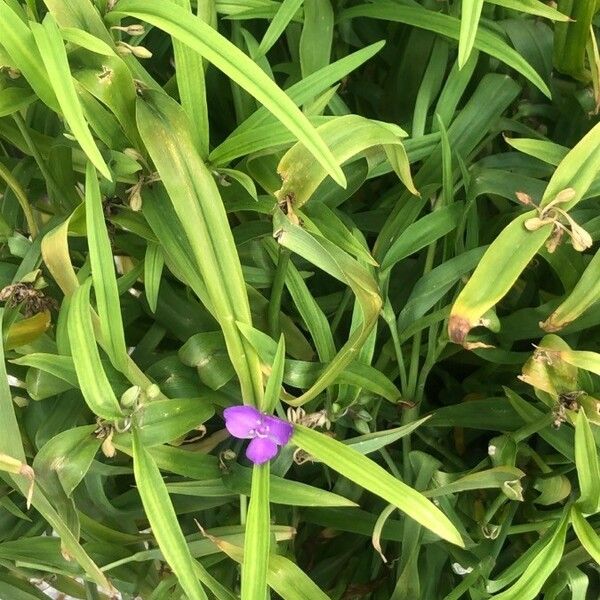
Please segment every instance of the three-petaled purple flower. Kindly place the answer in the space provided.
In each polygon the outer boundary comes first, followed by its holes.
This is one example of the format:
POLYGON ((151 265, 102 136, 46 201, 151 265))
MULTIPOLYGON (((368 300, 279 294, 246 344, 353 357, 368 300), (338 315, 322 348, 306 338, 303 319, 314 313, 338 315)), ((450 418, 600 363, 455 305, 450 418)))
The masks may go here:
POLYGON ((270 460, 277 454, 279 446, 284 446, 292 436, 293 430, 292 424, 273 416, 262 413, 252 406, 240 406, 227 407, 223 412, 226 427, 231 435, 240 439, 252 439, 246 450, 246 457, 255 464, 262 464, 270 460))

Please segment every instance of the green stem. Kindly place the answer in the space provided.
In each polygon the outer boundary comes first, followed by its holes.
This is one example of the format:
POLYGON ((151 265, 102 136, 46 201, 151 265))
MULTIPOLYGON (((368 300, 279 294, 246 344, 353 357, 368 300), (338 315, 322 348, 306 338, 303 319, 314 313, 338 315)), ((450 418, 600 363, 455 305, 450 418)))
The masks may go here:
POLYGON ((240 523, 242 526, 246 524, 247 510, 247 504, 248 498, 247 496, 243 494, 239 496, 240 500, 240 523))
POLYGON ((272 338, 278 340, 280 333, 280 313, 282 296, 289 262, 291 253, 288 249, 280 247, 276 271, 271 290, 271 296, 268 308, 268 319, 269 331, 272 338))
MULTIPOLYGON (((414 406, 403 413, 402 424, 405 425, 413 421, 418 417, 419 411, 419 405, 422 399, 424 386, 419 388, 419 392, 417 395, 419 376, 420 350, 422 338, 422 329, 413 336, 407 386, 404 395, 405 399, 413 402, 414 406)), ((410 435, 402 438, 403 460, 404 475, 407 483, 410 481, 410 471, 409 454, 412 448, 410 435)), ((437 243, 435 242, 429 245, 427 252, 423 273, 425 275, 432 270, 436 251, 437 243)))
POLYGON ((92 582, 85 582, 86 600, 100 600, 101 597, 99 593, 96 585, 92 582))
POLYGON ((30 135, 29 130, 22 116, 18 113, 14 113, 12 116, 28 148, 31 155, 34 159, 42 174, 50 191, 54 194, 58 202, 64 210, 66 208, 62 200, 63 195, 61 194, 59 186, 51 172, 49 170, 44 159, 38 150, 30 135))
POLYGON ((342 300, 339 305, 332 321, 331 331, 334 335, 341 321, 343 315, 352 296, 352 292, 350 289, 346 289, 343 296, 342 300))
POLYGON ((384 447, 379 450, 382 457, 386 463, 391 473, 397 478, 401 481, 403 480, 401 474, 395 464, 387 449, 384 447))
POLYGON ((388 323, 392 338, 396 359, 398 365, 401 387, 403 394, 406 392, 408 383, 407 376, 407 372, 403 354, 399 337, 397 324, 394 315, 392 320, 388 323))
POLYGON ((483 524, 487 525, 491 520, 500 508, 508 501, 508 497, 502 493, 499 493, 490 506, 486 512, 484 517, 483 524))
POLYGON ((9 169, 8 169, 0 162, 0 176, 12 190, 16 197, 23 211, 31 237, 34 239, 38 234, 38 228, 33 215, 29 202, 23 189, 17 180, 13 176, 9 169))

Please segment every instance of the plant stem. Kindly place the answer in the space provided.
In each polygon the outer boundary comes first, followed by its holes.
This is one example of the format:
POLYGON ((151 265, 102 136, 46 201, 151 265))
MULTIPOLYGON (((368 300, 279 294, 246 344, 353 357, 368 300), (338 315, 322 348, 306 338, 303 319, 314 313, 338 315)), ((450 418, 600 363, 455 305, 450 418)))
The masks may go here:
POLYGON ((268 319, 269 331, 272 338, 278 340, 280 333, 280 315, 282 295, 291 253, 288 249, 280 247, 277 266, 271 290, 271 296, 268 308, 268 319))
POLYGON ((66 208, 62 200, 62 195, 60 191, 60 188, 54 177, 47 167, 46 162, 38 150, 29 132, 29 129, 22 116, 18 113, 14 113, 12 116, 20 132, 24 139, 31 154, 39 168, 44 178, 49 189, 54 195, 57 201, 64 210, 66 208))
POLYGON ((38 228, 36 223, 28 200, 24 190, 19 183, 13 176, 9 169, 8 169, 0 162, 0 176, 12 190, 16 197, 23 211, 31 237, 34 239, 38 234, 38 228))

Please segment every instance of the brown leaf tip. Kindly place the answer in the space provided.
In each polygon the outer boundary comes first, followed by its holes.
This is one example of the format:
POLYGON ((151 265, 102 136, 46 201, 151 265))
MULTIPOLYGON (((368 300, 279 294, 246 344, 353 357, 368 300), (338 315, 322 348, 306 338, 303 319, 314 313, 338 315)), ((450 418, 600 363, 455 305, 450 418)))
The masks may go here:
POLYGON ((559 323, 554 320, 551 314, 550 317, 544 321, 539 321, 539 327, 543 330, 550 333, 558 331, 562 329, 568 323, 559 323))
POLYGON ((472 327, 470 321, 459 315, 452 315, 449 320, 448 331, 450 340, 455 343, 463 345, 468 334, 472 327))

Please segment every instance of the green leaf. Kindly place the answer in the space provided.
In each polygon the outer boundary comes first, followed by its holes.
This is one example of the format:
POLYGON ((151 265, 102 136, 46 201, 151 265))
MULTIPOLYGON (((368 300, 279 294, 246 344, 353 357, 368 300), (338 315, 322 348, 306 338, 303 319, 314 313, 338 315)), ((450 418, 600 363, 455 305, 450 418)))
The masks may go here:
POLYGON ((45 478, 55 474, 66 495, 70 497, 89 469, 93 459, 100 447, 102 440, 95 436, 96 425, 86 425, 61 432, 49 440, 38 452, 34 461, 34 469, 45 478))
POLYGON ((569 21, 570 17, 539 0, 487 0, 490 4, 494 4, 506 8, 546 18, 557 21, 569 21))
POLYGON ((452 522, 434 505, 422 495, 391 475, 381 467, 355 450, 331 438, 300 425, 295 425, 291 442, 370 492, 379 496, 405 513, 423 526, 446 540, 463 547, 462 538, 452 522))
POLYGON ((133 460, 135 481, 152 531, 165 559, 178 578, 179 583, 190 600, 207 600, 207 595, 196 577, 194 563, 185 539, 181 531, 175 512, 159 470, 152 457, 143 446, 135 429, 133 435, 133 460))
POLYGON ((431 498, 470 490, 496 488, 504 489, 510 483, 512 488, 521 478, 525 476, 524 472, 514 467, 502 466, 469 474, 459 478, 452 482, 423 492, 424 496, 431 498))
POLYGON ((269 378, 267 382, 263 403, 263 410, 268 413, 273 412, 279 400, 284 372, 285 358, 285 338, 281 334, 273 361, 269 378))
POLYGON ((106 419, 117 419, 123 416, 119 403, 102 366, 92 323, 90 300, 91 279, 89 279, 75 291, 71 300, 68 313, 68 329, 71 352, 77 359, 74 363, 80 388, 89 407, 97 415, 106 419))
POLYGON ((461 14, 459 38, 458 60, 459 68, 463 67, 469 58, 474 45, 479 25, 479 21, 482 10, 484 4, 484 0, 462 0, 461 7, 461 14))
POLYGON ((513 138, 505 137, 506 142, 511 146, 526 154, 537 158, 552 165, 557 166, 565 157, 568 153, 568 148, 554 143, 547 140, 542 140, 530 138, 513 138))
POLYGON ((80 46, 85 49, 103 56, 115 57, 114 49, 104 41, 85 31, 74 27, 61 27, 60 32, 65 41, 80 46))
MULTIPOLYGON (((372 121, 356 115, 346 115, 327 122, 316 129, 331 149, 336 161, 341 165, 371 147, 381 145, 391 151, 397 146, 402 146, 402 139, 406 134, 400 127, 372 121)), ((299 142, 290 149, 282 158, 277 169, 282 179, 282 188, 275 193, 280 203, 288 199, 294 209, 299 208, 308 201, 328 173, 308 152, 303 143, 299 142)), ((408 179, 405 170, 399 169, 396 173, 411 192, 417 194, 408 170, 408 179)))
POLYGON ((295 105, 268 77, 257 65, 231 43, 199 18, 190 15, 183 9, 168 1, 150 5, 142 0, 121 0, 114 15, 125 14, 141 19, 159 27, 197 52, 222 71, 253 96, 279 119, 311 152, 315 158, 340 185, 345 186, 345 178, 340 167, 323 141, 295 105))
MULTIPOLYGON (((397 402, 401 395, 397 387, 380 371, 370 365, 362 363, 357 360, 344 366, 343 370, 335 375, 335 382, 358 386, 383 397, 392 402, 397 402)), ((312 386, 322 376, 328 372, 330 365, 313 362, 286 360, 284 368, 283 381, 293 387, 304 388, 312 386)), ((253 328, 249 328, 242 324, 237 324, 241 332, 256 350, 265 364, 272 364, 275 358, 277 346, 269 336, 253 328)), ((290 402, 289 398, 285 401, 290 402)))
POLYGON ((251 324, 249 303, 238 255, 222 201, 212 175, 200 158, 189 135, 187 120, 181 108, 165 94, 148 92, 138 102, 137 119, 140 132, 167 190, 172 204, 191 246, 196 269, 202 274, 214 313, 222 328, 232 363, 239 377, 244 399, 248 402, 257 404, 262 396, 262 378, 257 358, 251 348, 247 348, 235 325, 235 321, 251 324))
POLYGON ((264 55, 272 48, 296 14, 304 0, 283 0, 274 17, 270 21, 268 27, 261 40, 257 52, 257 56, 264 55))
POLYGON ((525 227, 525 222, 538 214, 531 211, 516 218, 499 234, 486 251, 474 272, 454 303, 449 320, 448 329, 450 339, 457 343, 464 343, 470 330, 479 325, 486 325, 481 321, 484 314, 506 295, 526 266, 540 249, 552 232, 552 225, 544 225, 535 231, 528 231, 525 227))
POLYGON ((594 256, 578 279, 576 285, 561 303, 540 326, 547 331, 557 331, 567 326, 581 315, 590 307, 600 299, 600 252, 596 252, 594 256))
POLYGON ((403 426, 386 430, 374 432, 351 438, 343 441, 343 443, 349 446, 354 450, 364 455, 374 452, 408 435, 432 417, 428 416, 403 426))
MULTIPOLYGON (((285 505, 310 507, 341 506, 351 507, 357 504, 337 494, 296 481, 286 479, 270 474, 269 497, 271 503, 285 505)), ((252 470, 235 464, 228 465, 228 469, 223 476, 223 484, 234 493, 250 495, 252 476, 252 470)))
POLYGON ((27 107, 36 100, 36 96, 29 90, 25 88, 9 87, 0 90, 0 117, 8 116, 27 107))
MULTIPOLYGON (((176 39, 173 42, 173 46, 177 76, 177 83, 181 104, 188 116, 192 129, 191 134, 200 155, 204 159, 208 156, 209 148, 209 126, 203 58, 189 46, 176 39)), ((189 13, 188 18, 192 15, 190 0, 174 0, 175 4, 179 5, 189 13)))
MULTIPOLYGON (((384 0, 378 0, 377 4, 351 7, 342 12, 338 19, 342 20, 359 17, 367 17, 405 23, 412 26, 426 29, 430 31, 456 39, 460 39, 460 22, 457 18, 415 6, 405 6, 384 0)), ((538 74, 522 56, 512 48, 497 34, 480 27, 475 36, 474 47, 505 63, 523 75, 544 93, 547 97, 551 97, 550 89, 538 74)))
POLYGON ((26 24, 6 2, 2 0, 0 4, 0 21, 3 25, 2 47, 6 50, 12 60, 14 66, 20 70, 37 95, 45 103, 53 109, 58 108, 58 102, 47 73, 43 67, 43 62, 32 32, 26 24))
POLYGON ((74 85, 60 31, 52 15, 47 14, 42 24, 31 22, 31 29, 51 84, 65 119, 74 135, 84 151, 94 165, 107 179, 111 180, 111 174, 91 134, 74 85))
POLYGON ((197 398, 181 398, 150 401, 138 407, 134 417, 140 442, 146 448, 174 441, 183 436, 213 416, 214 410, 207 396, 197 398))
POLYGON ((598 455, 598 451, 590 425, 584 410, 579 410, 575 427, 575 461, 580 489, 580 496, 578 504, 582 512, 586 514, 594 514, 600 510, 600 461, 598 455))
MULTIPOLYGON (((285 92, 297 107, 313 99, 367 61, 382 49, 385 44, 382 40, 348 55, 310 75, 286 89, 285 92)), ((241 124, 237 128, 226 141, 243 132, 250 132, 258 127, 274 120, 274 118, 265 107, 261 107, 252 115, 241 124)), ((214 162, 213 155, 219 150, 220 146, 212 152, 209 158, 214 162)))
POLYGON ((411 224, 397 237, 385 256, 381 264, 381 270, 386 271, 405 258, 428 246, 435 241, 446 235, 457 226, 464 210, 462 204, 451 204, 429 214, 411 224))
POLYGON ((146 297, 151 311, 156 313, 156 309, 162 276, 164 261, 164 257, 160 246, 155 243, 149 243, 146 250, 144 261, 144 281, 146 293, 146 297))
POLYGON ((330 0, 304 0, 303 4, 304 12, 304 17, 302 31, 299 42, 299 60, 302 76, 305 78, 325 66, 329 64, 332 44, 334 19, 334 15, 330 0))
POLYGON ((536 553, 519 579, 507 590, 493 596, 494 600, 534 600, 538 595, 544 583, 556 568, 562 557, 568 523, 568 511, 566 511, 555 527, 552 535, 544 546, 536 553))
POLYGON ((285 600, 328 600, 328 596, 292 561, 280 555, 271 554, 269 558, 269 571, 267 580, 270 587, 285 600))
POLYGON ((376 322, 382 303, 376 283, 370 273, 361 265, 326 239, 312 235, 285 217, 281 211, 277 210, 273 218, 274 234, 280 245, 290 249, 325 271, 330 275, 348 285, 356 296, 361 308, 363 320, 361 326, 356 328, 346 343, 332 360, 309 390, 293 401, 288 400, 288 404, 299 406, 307 402, 331 384, 350 362, 355 352, 365 341, 376 322))
POLYGON ((570 514, 571 520, 574 530, 582 545, 596 563, 600 563, 600 537, 594 529, 584 518, 579 508, 575 505, 572 505, 570 514))
MULTIPOLYGON (((282 556, 273 553, 269 555, 267 578, 268 585, 284 600, 328 600, 328 596, 292 561, 282 556)), ((208 536, 212 541, 225 553, 237 562, 244 563, 244 551, 239 547, 219 538, 208 536)))
POLYGON ((108 354, 116 368, 126 369, 126 360, 127 352, 119 301, 113 254, 109 237, 104 218, 104 214, 100 190, 95 170, 92 164, 88 163, 86 171, 86 191, 85 196, 86 218, 86 225, 93 282, 100 323, 100 328, 103 340, 108 344, 108 354))
POLYGON ((544 207, 554 200, 559 193, 570 187, 576 191, 569 200, 560 205, 561 209, 568 211, 579 203, 600 171, 600 149, 597 143, 597 139, 600 132, 600 124, 596 124, 567 154, 559 164, 550 181, 544 193, 540 206, 544 207))
POLYGON ((241 600, 252 600, 265 597, 267 590, 267 574, 268 570, 271 538, 270 533, 269 478, 270 467, 268 462, 262 465, 255 465, 252 470, 252 479, 250 499, 244 539, 244 558, 242 566, 241 600))
POLYGON ((460 279, 473 270, 486 251, 486 246, 472 249, 444 262, 427 273, 417 282, 398 318, 398 330, 402 333, 415 323, 415 321, 428 312, 460 279))
MULTIPOLYGON (((56 531, 68 552, 78 563, 90 577, 94 581, 107 589, 111 589, 111 585, 103 573, 81 546, 68 525, 55 510, 40 489, 34 486, 32 501, 33 506, 56 531)), ((25 454, 17 421, 5 367, 4 350, 3 345, 0 345, 0 420, 3 424, 3 434, 0 439, 0 453, 13 457, 20 461, 25 463, 25 454)), ((31 482, 22 476, 13 476, 14 486, 26 497, 31 482)), ((4 315, 3 307, 0 311, 0 324, 1 326, 4 315)))

